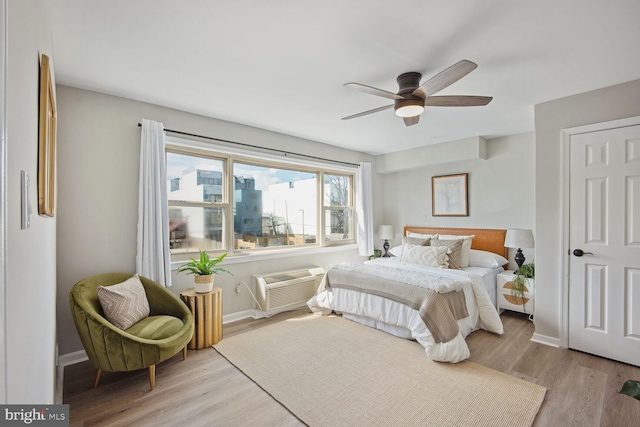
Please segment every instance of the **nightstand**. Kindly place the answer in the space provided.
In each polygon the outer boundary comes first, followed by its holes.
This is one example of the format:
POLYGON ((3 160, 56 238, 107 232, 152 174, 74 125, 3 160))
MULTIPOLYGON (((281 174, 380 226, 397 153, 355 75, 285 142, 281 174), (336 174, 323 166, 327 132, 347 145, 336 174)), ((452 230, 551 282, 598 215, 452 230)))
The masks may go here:
POLYGON ((508 270, 497 275, 497 301, 499 309, 505 309, 522 313, 533 314, 535 293, 535 279, 526 279, 526 283, 523 296, 519 295, 519 293, 511 293, 512 281, 514 278, 514 271, 508 270))

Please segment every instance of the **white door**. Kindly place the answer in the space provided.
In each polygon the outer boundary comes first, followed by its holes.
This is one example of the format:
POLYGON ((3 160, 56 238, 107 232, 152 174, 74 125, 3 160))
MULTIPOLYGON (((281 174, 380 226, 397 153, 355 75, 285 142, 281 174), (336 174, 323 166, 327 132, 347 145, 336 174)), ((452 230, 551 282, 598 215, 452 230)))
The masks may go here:
POLYGON ((570 250, 569 273, 569 347, 627 363, 640 366, 640 125, 574 135, 570 137, 570 227, 569 238, 570 250))

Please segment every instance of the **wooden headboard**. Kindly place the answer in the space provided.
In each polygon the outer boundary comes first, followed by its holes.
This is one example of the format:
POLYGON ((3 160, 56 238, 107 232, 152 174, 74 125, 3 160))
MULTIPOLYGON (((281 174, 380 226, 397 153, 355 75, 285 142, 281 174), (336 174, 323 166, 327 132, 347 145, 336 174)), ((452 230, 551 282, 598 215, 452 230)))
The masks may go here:
POLYGON ((414 226, 405 226, 403 236, 407 236, 407 232, 411 232, 421 234, 465 235, 474 235, 472 242, 472 249, 482 250, 492 252, 508 258, 508 250, 504 245, 506 230, 502 229, 463 228, 450 228, 436 227, 414 226))

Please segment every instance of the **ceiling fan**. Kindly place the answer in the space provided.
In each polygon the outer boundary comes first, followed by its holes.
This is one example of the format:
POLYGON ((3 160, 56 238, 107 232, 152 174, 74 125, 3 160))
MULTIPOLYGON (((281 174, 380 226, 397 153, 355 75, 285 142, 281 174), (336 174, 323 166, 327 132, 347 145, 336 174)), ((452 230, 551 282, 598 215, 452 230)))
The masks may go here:
POLYGON ((432 96, 459 80, 477 68, 477 64, 467 60, 461 60, 420 85, 421 73, 417 72, 409 72, 399 75, 396 80, 399 86, 398 92, 394 93, 373 87, 353 82, 347 83, 344 86, 369 94, 394 100, 394 104, 377 108, 342 118, 342 120, 348 120, 366 115, 393 108, 397 116, 402 117, 406 126, 418 124, 420 115, 424 111, 425 106, 440 107, 485 106, 494 98, 485 96, 432 96))

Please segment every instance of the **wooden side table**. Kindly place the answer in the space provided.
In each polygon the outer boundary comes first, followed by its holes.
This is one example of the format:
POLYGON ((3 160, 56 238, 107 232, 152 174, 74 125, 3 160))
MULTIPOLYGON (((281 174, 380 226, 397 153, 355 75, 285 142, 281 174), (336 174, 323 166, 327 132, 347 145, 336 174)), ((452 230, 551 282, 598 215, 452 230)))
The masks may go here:
POLYGON ((222 289, 219 287, 214 287, 212 291, 207 293, 196 293, 194 288, 190 288, 185 290, 180 293, 181 298, 187 305, 193 314, 195 323, 194 334, 191 341, 188 346, 189 349, 201 349, 205 347, 209 347, 219 342, 222 338, 222 289))

